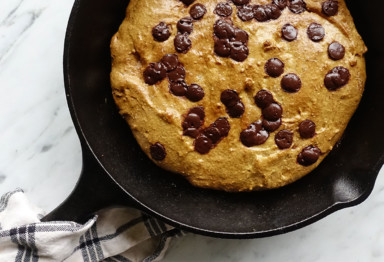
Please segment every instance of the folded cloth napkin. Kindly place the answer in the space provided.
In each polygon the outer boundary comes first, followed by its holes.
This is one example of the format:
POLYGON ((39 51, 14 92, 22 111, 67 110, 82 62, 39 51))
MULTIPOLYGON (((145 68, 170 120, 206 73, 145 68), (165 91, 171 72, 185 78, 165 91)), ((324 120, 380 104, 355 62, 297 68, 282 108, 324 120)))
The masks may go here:
POLYGON ((142 261, 146 262, 155 261, 160 261, 163 257, 172 238, 183 234, 180 230, 174 228, 146 215, 135 209, 123 207, 106 209, 99 212, 84 225, 72 222, 62 221, 41 223, 42 211, 31 205, 21 189, 17 189, 2 196, 0 200, 0 261, 31 262, 71 261, 78 262, 111 261, 131 262, 142 261))

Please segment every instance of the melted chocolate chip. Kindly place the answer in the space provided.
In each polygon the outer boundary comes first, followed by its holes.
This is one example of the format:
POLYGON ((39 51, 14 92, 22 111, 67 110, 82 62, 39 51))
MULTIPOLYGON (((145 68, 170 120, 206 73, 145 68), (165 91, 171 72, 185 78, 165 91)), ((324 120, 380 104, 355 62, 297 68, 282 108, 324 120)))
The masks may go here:
POLYGON ((191 47, 192 46, 192 42, 187 33, 183 33, 185 34, 177 34, 174 40, 174 45, 177 52, 182 53, 187 53, 191 47))
POLYGON ((324 38, 325 34, 325 30, 324 30, 323 26, 317 23, 311 23, 307 30, 307 34, 310 39, 315 42, 319 42, 320 41, 324 38))
POLYGON ((242 44, 247 44, 249 39, 249 36, 247 32, 239 28, 236 28, 235 30, 234 37, 230 39, 232 43, 233 42, 237 42, 238 41, 244 43, 242 44))
POLYGON ((228 118, 222 117, 216 120, 213 125, 215 127, 219 130, 221 136, 223 137, 227 136, 230 130, 230 125, 227 119, 228 118))
POLYGON ((170 37, 171 33, 169 29, 168 25, 163 22, 160 22, 159 24, 155 26, 152 30, 152 34, 155 40, 159 42, 161 42, 165 41, 170 37))
POLYGON ((250 147, 263 144, 266 142, 269 137, 269 133, 265 130, 264 130, 262 126, 261 121, 256 121, 258 122, 253 123, 246 129, 242 131, 240 135, 240 139, 244 146, 250 147))
POLYGON ((201 106, 197 106, 199 107, 195 107, 189 110, 188 114, 192 114, 190 113, 197 114, 200 118, 202 120, 204 120, 205 116, 204 108, 201 106))
POLYGON ((182 35, 184 33, 191 34, 193 30, 193 19, 190 17, 184 17, 178 21, 177 25, 178 33, 179 31, 182 35))
POLYGON ((287 130, 282 130, 278 132, 275 137, 275 142, 277 146, 281 149, 287 149, 291 147, 293 142, 293 134, 291 131, 287 130))
POLYGON ((273 0, 273 3, 277 6, 282 10, 286 8, 287 6, 287 0, 273 0))
POLYGON ((211 140, 213 144, 216 144, 221 138, 221 134, 218 128, 214 127, 215 126, 211 126, 207 128, 203 131, 203 134, 211 140))
POLYGON ((239 118, 243 115, 245 111, 245 107, 243 103, 240 101, 238 101, 235 105, 231 107, 227 107, 227 112, 231 118, 239 118))
POLYGON ((317 162, 321 154, 321 150, 318 148, 314 146, 309 146, 305 148, 304 148, 300 154, 298 156, 297 161, 300 165, 305 166, 309 166, 317 162))
POLYGON ((314 137, 316 133, 316 124, 312 121, 307 119, 300 123, 299 127, 299 131, 301 138, 308 139, 314 137))
POLYGON ((214 11, 217 15, 224 17, 232 16, 231 15, 233 10, 229 3, 223 2, 219 3, 218 3, 214 11))
POLYGON ((278 19, 281 15, 281 11, 279 7, 277 5, 273 4, 267 4, 269 5, 265 5, 265 11, 269 19, 273 19, 274 20, 278 19))
POLYGON ((183 135, 186 136, 188 136, 192 138, 197 138, 200 133, 199 129, 193 128, 187 128, 187 129, 183 131, 183 135))
POLYGON ((301 79, 295 74, 291 73, 284 76, 281 81, 281 86, 283 90, 289 93, 295 93, 299 91, 302 85, 301 79))
POLYGON ((232 0, 232 2, 236 5, 244 5, 249 4, 250 0, 232 0))
POLYGON ((186 73, 184 68, 182 64, 180 62, 175 69, 168 73, 168 77, 169 81, 173 82, 177 82, 184 81, 186 73))
POLYGON ((194 2, 196 1, 194 0, 179 0, 182 2, 186 5, 188 6, 194 2))
POLYGON ((333 42, 329 45, 328 49, 328 53, 330 58, 336 61, 337 60, 343 59, 345 55, 345 50, 344 46, 337 42, 333 42))
POLYGON ((259 108, 263 109, 265 108, 274 102, 274 99, 272 93, 266 90, 260 90, 256 95, 254 98, 256 104, 259 108))
POLYGON ((179 63, 178 56, 175 54, 166 54, 161 60, 161 61, 164 65, 167 71, 169 72, 173 70, 175 70, 179 63))
POLYGON ((220 39, 216 38, 215 41, 214 50, 217 55, 221 57, 229 57, 231 53, 231 47, 230 43, 228 39, 220 39))
POLYGON ((201 135, 197 137, 194 144, 195 144, 195 151, 196 151, 201 154, 206 154, 211 150, 213 145, 211 140, 207 137, 205 135, 201 135))
POLYGON ((265 70, 268 75, 275 78, 280 76, 284 71, 284 64, 280 59, 276 58, 271 58, 273 59, 268 60, 266 64, 265 65, 265 70))
POLYGON ((257 21, 262 22, 268 21, 269 19, 268 15, 264 6, 262 5, 255 5, 253 8, 254 17, 257 21))
POLYGON ((290 11, 296 14, 298 14, 302 13, 306 11, 306 4, 304 0, 288 0, 288 7, 290 11))
POLYGON ((228 90, 224 90, 221 94, 221 102, 227 107, 232 107, 236 105, 240 100, 240 99, 236 91, 234 90, 226 89, 228 90))
POLYGON ((150 152, 151 156, 154 160, 161 161, 165 159, 166 155, 166 151, 163 145, 158 142, 156 143, 151 145, 150 148, 150 152))
POLYGON ((330 16, 335 16, 338 12, 338 1, 336 0, 327 0, 329 1, 325 1, 322 5, 322 11, 325 15, 330 16))
POLYGON ((199 115, 198 115, 194 113, 189 113, 184 120, 182 124, 183 129, 185 130, 189 128, 193 128, 197 129, 201 127, 203 123, 202 124, 202 120, 199 115))
POLYGON ((283 108, 278 104, 276 103, 271 103, 271 104, 262 110, 263 117, 267 120, 272 121, 276 121, 282 117, 283 108))
POLYGON ((298 31, 293 25, 289 24, 285 24, 282 28, 282 37, 286 40, 290 42, 296 40, 298 35, 298 31))
POLYGON ((342 87, 348 83, 350 78, 350 75, 349 70, 343 67, 336 67, 331 70, 328 73, 325 77, 324 82, 324 83, 326 87, 329 91, 334 91, 342 87))
POLYGON ((269 121, 265 119, 263 119, 262 124, 265 129, 269 132, 273 132, 277 130, 282 124, 282 122, 281 118, 276 121, 269 121))
POLYGON ((192 6, 189 12, 192 18, 196 20, 199 20, 203 18, 207 11, 206 7, 202 4, 199 3, 192 6))
POLYGON ((234 60, 238 62, 242 62, 247 59, 247 58, 249 54, 249 50, 247 46, 243 43, 239 41, 235 41, 237 42, 231 42, 230 45, 231 46, 230 57, 234 60))
POLYGON ((191 101, 193 102, 197 102, 203 99, 205 94, 203 88, 197 84, 191 84, 188 88, 186 93, 186 97, 191 101))
POLYGON ((232 24, 225 20, 217 20, 214 25, 214 32, 217 37, 221 39, 229 39, 235 36, 235 29, 232 24))
POLYGON ((150 63, 143 73, 145 83, 150 84, 148 85, 153 85, 163 80, 166 76, 166 70, 165 66, 161 63, 150 63))
POLYGON ((243 21, 249 21, 253 19, 254 18, 253 11, 253 7, 250 5, 243 5, 245 6, 238 7, 237 14, 239 18, 243 21))
POLYGON ((171 93, 175 95, 176 96, 184 96, 186 94, 188 86, 185 82, 185 81, 181 80, 183 81, 172 82, 171 81, 169 85, 171 93))

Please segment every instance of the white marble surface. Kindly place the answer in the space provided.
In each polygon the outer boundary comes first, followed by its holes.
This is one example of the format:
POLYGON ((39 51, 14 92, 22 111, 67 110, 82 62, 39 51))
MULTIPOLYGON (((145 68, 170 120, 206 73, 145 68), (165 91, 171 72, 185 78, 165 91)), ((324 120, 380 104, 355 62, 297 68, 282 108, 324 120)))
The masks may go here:
MULTIPOLYGON (((0 5, 0 195, 17 187, 23 188, 33 202, 47 211, 53 210, 71 191, 75 184, 81 170, 81 154, 79 142, 68 111, 65 98, 62 73, 62 59, 64 35, 73 0, 1 0, 0 5)), ((248 240, 225 240, 209 238, 191 234, 177 241, 167 255, 164 261, 218 261, 223 262, 236 261, 285 261, 384 261, 384 224, 382 220, 384 216, 384 179, 382 170, 373 193, 367 201, 356 207, 340 211, 312 225, 294 232, 264 239, 248 240)))

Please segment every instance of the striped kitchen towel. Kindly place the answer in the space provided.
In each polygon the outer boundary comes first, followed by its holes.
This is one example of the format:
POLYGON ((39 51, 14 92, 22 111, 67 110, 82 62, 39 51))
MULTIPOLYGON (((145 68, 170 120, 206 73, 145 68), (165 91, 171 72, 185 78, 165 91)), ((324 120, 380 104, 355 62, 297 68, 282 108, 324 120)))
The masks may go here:
POLYGON ((41 211, 30 204, 22 190, 18 189, 2 196, 0 200, 0 261, 31 262, 71 261, 78 262, 110 261, 133 262, 141 261, 148 262, 161 260, 173 237, 182 235, 181 231, 148 216, 135 209, 123 207, 106 209, 99 212, 84 225, 66 221, 48 222, 40 223, 41 211))

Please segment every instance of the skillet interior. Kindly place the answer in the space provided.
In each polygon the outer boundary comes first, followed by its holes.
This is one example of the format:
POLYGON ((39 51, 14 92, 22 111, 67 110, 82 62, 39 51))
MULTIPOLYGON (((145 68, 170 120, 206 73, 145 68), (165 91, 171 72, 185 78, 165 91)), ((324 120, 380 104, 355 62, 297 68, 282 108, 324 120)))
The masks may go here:
POLYGON ((72 116, 83 146, 88 146, 107 172, 144 210, 161 218, 167 222, 196 232, 213 236, 242 238, 266 236, 286 232, 309 224, 336 210, 357 204, 364 200, 371 192, 378 172, 384 161, 384 139, 381 133, 384 128, 383 114, 384 110, 384 90, 380 76, 384 68, 384 38, 380 31, 380 25, 384 25, 384 18, 381 14, 383 4, 380 0, 370 1, 369 5, 364 1, 350 1, 348 5, 355 19, 357 27, 369 49, 367 60, 368 81, 362 103, 349 126, 341 143, 314 172, 292 185, 273 191, 234 194, 203 189, 193 187, 180 176, 169 173, 155 166, 143 153, 132 136, 128 126, 118 113, 112 98, 109 80, 110 64, 109 42, 124 17, 125 9, 129 1, 125 0, 76 0, 69 24, 65 50, 64 63, 67 97, 72 116))

